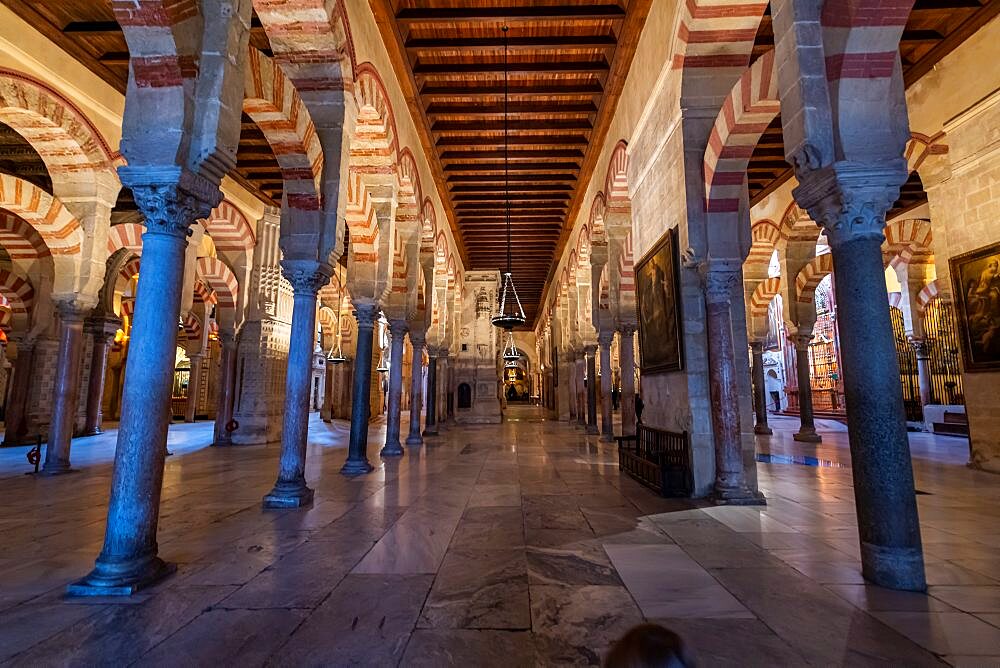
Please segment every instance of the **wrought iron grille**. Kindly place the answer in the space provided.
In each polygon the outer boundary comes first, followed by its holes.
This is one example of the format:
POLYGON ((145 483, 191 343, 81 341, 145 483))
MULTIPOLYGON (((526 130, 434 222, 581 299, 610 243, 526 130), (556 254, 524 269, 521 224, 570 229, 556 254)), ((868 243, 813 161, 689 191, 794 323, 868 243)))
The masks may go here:
POLYGON ((943 404, 965 404, 959 356, 959 340, 955 323, 954 307, 952 303, 936 297, 926 305, 923 315, 924 332, 929 344, 929 364, 930 368, 932 403, 943 404))
POLYGON ((903 312, 898 307, 890 306, 890 311, 900 373, 904 405, 907 421, 923 422, 923 413, 920 398, 917 360, 915 351, 907 338, 903 312))

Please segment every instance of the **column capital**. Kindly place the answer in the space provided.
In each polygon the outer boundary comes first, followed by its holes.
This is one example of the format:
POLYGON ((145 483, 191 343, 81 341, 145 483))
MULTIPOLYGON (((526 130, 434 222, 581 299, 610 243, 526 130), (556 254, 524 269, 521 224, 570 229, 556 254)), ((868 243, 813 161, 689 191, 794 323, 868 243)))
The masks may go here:
POLYGON ((400 319, 391 319, 389 322, 389 330, 392 337, 394 339, 398 337, 400 338, 404 337, 409 330, 409 324, 406 320, 400 319))
POLYGON ((764 341, 757 339, 752 339, 748 342, 753 354, 763 354, 763 347, 764 341))
POLYGON ((899 197, 900 187, 907 179, 906 160, 900 157, 875 164, 870 164, 842 161, 797 175, 800 183, 793 191, 794 198, 825 231, 832 250, 846 242, 862 238, 882 241, 886 213, 899 197))
POLYGON ((602 348, 609 348, 612 344, 614 337, 615 333, 612 329, 612 331, 603 331, 598 334, 598 345, 602 348))
POLYGON ((353 313, 358 323, 359 328, 365 328, 372 329, 379 316, 380 308, 376 302, 366 302, 360 301, 354 304, 355 308, 353 313))
POLYGON ((637 325, 633 324, 621 324, 618 331, 622 337, 630 337, 634 335, 637 330, 637 325))
POLYGON ((797 351, 807 350, 811 342, 813 337, 812 333, 798 333, 796 334, 790 334, 789 338, 793 343, 797 351))
POLYGON ((740 282, 741 272, 741 264, 738 260, 716 259, 711 259, 699 264, 699 270, 704 286, 706 302, 716 304, 729 303, 735 286, 740 282))
POLYGON ((416 349, 425 347, 426 341, 426 335, 424 331, 411 328, 408 333, 409 339, 412 347, 416 349))
POLYGON ((122 167, 119 172, 122 183, 131 189, 137 206, 142 213, 147 233, 162 234, 183 238, 190 234, 190 227, 196 220, 208 217, 212 210, 222 201, 222 194, 217 183, 180 167, 168 166, 164 167, 122 167))
POLYGON ((54 306, 62 322, 83 322, 96 305, 98 300, 96 296, 80 294, 74 295, 53 295, 54 306))
POLYGON ((929 359, 930 357, 932 342, 926 338, 920 337, 908 336, 907 338, 910 344, 913 348, 917 359, 929 359))
POLYGON ((85 331, 90 334, 96 339, 100 339, 107 343, 116 335, 117 331, 122 325, 122 321, 118 318, 105 315, 92 315, 85 320, 85 331))
POLYGON ((291 284, 295 294, 303 294, 314 295, 329 282, 333 272, 329 265, 313 260, 280 260, 283 277, 291 284))
POLYGON ((220 329, 218 332, 218 338, 221 344, 225 348, 231 348, 235 346, 236 339, 234 331, 227 329, 220 329))

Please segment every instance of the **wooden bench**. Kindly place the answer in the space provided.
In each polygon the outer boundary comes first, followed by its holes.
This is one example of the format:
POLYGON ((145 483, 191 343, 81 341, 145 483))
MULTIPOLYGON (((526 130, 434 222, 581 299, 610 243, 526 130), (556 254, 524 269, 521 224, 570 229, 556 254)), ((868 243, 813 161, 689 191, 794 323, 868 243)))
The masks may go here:
POLYGON ((944 411, 944 422, 933 422, 933 432, 938 434, 951 435, 960 435, 969 436, 969 429, 967 416, 965 413, 944 411))
POLYGON ((647 427, 639 423, 635 435, 617 437, 620 469, 665 497, 689 497, 693 487, 690 463, 690 446, 687 432, 674 432, 647 427))

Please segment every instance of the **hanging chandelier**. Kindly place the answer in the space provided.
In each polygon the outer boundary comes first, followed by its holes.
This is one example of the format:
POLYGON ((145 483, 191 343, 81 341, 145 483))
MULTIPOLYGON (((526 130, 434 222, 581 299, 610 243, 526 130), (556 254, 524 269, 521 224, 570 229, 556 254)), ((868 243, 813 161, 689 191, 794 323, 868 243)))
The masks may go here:
POLYGON ((512 255, 509 184, 509 165, 508 150, 509 146, 508 115, 509 98, 508 83, 508 28, 505 24, 502 28, 504 45, 504 176, 505 211, 507 244, 507 261, 500 293, 498 297, 498 312, 490 319, 493 325, 509 332, 515 327, 525 324, 526 318, 514 285, 512 277, 512 255))
POLYGON ((520 359, 521 355, 516 346, 514 341, 512 331, 507 331, 507 341, 502 356, 503 359, 509 362, 515 362, 520 359))
POLYGON ((378 365, 375 371, 382 373, 388 372, 390 370, 389 366, 388 361, 383 351, 380 356, 380 360, 378 365))
MULTIPOLYGON (((338 286, 338 299, 336 321, 336 330, 335 343, 327 356, 327 362, 336 365, 346 362, 346 358, 343 354, 341 344, 341 307, 343 300, 343 287, 341 276, 337 276, 338 286)), ((337 270, 340 268, 338 261, 337 270)))

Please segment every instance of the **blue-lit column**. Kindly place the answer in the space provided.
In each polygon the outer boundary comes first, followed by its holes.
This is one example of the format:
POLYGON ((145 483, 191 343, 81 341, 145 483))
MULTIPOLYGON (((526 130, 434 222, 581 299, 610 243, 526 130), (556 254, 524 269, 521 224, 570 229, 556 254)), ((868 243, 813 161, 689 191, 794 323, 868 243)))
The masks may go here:
POLYGON ((420 416, 422 408, 423 398, 422 376, 423 362, 422 358, 425 342, 424 333, 411 330, 409 336, 412 348, 410 417, 409 434, 406 440, 406 446, 418 446, 423 444, 420 428, 420 416))
POLYGON ((70 449, 74 432, 76 411, 78 402, 83 342, 83 326, 85 316, 96 303, 78 303, 75 299, 56 303, 61 330, 59 356, 53 396, 53 409, 44 464, 41 474, 51 476, 70 472, 70 449))
POLYGON ((386 441, 381 451, 381 456, 401 456, 404 452, 400 442, 403 365, 403 349, 404 339, 408 330, 408 323, 404 320, 391 320, 390 325, 391 344, 390 353, 390 364, 388 388, 386 441))
POLYGON ((234 415, 235 376, 236 370, 236 351, 237 345, 236 338, 233 332, 227 329, 220 329, 218 336, 221 348, 220 369, 220 383, 214 430, 213 446, 232 446, 232 433, 227 427, 232 420, 234 415))
POLYGON ((156 539, 168 425, 185 257, 189 227, 198 219, 207 217, 220 198, 218 187, 192 174, 175 172, 172 176, 178 180, 156 183, 128 183, 147 227, 143 237, 143 268, 137 287, 135 315, 123 389, 122 406, 103 548, 92 573, 67 588, 70 595, 129 595, 174 571, 175 567, 159 558, 156 539))
POLYGON ((264 508, 291 508, 311 505, 314 495, 313 490, 307 486, 304 475, 307 444, 313 355, 315 347, 317 294, 320 288, 329 282, 332 270, 329 266, 313 261, 285 260, 281 262, 283 275, 293 287, 293 308, 286 378, 286 388, 278 478, 273 488, 263 499, 264 508))
POLYGON ((347 459, 340 472, 347 475, 364 474, 374 470, 367 457, 368 436, 370 411, 371 372, 374 327, 380 312, 378 303, 361 303, 355 305, 355 315, 358 326, 358 335, 354 367, 353 390, 350 437, 347 459))

